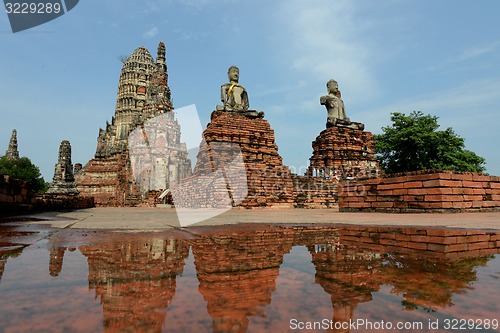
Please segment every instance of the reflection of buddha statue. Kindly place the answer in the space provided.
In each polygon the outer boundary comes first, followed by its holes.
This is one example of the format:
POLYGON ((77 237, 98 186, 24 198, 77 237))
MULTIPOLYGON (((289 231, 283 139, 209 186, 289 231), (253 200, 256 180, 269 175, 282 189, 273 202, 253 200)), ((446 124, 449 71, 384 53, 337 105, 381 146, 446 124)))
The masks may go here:
POLYGON ((228 77, 229 83, 223 84, 221 87, 221 100, 224 105, 217 105, 217 110, 220 111, 234 112, 251 118, 263 118, 264 114, 263 112, 254 110, 248 110, 249 106, 248 95, 244 87, 239 84, 239 68, 235 66, 231 66, 228 70, 228 77))
POLYGON ((326 126, 328 128, 334 126, 344 127, 348 127, 354 129, 364 129, 364 124, 352 122, 350 120, 346 115, 344 103, 341 98, 341 94, 339 90, 337 81, 332 79, 327 82, 328 95, 320 97, 320 104, 325 106, 328 112, 328 116, 326 126))

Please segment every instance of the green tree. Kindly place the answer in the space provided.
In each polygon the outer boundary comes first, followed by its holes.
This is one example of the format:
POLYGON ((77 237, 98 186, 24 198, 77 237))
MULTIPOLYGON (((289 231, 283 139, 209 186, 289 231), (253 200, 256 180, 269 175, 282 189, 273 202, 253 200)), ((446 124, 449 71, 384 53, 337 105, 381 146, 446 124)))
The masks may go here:
POLYGON ((8 175, 13 178, 25 181, 27 181, 35 192, 45 192, 48 188, 47 184, 44 180, 40 173, 39 168, 32 163, 30 159, 26 157, 22 157, 18 159, 8 159, 5 155, 0 158, 0 175, 8 175))
POLYGON ((415 111, 408 115, 396 112, 391 114, 392 126, 382 127, 383 134, 375 135, 375 152, 380 160, 381 166, 387 173, 393 173, 431 169, 438 170, 449 170, 467 172, 484 172, 485 159, 477 155, 473 152, 465 149, 464 139, 459 137, 451 128, 439 131, 438 117, 424 114, 420 111, 415 111))

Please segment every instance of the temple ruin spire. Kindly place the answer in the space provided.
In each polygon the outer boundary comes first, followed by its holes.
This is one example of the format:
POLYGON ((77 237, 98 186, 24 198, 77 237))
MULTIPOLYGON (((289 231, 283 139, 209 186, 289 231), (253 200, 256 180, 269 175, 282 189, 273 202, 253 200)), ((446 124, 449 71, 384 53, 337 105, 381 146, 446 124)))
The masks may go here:
POLYGON ((161 41, 158 45, 157 52, 156 64, 158 69, 162 70, 165 72, 167 72, 166 61, 166 51, 165 44, 162 42, 161 41))
POLYGON ((8 148, 5 155, 8 159, 14 160, 19 159, 19 154, 17 140, 17 132, 15 128, 12 132, 12 133, 8 148))
POLYGON ((71 160, 71 146, 69 141, 63 140, 60 145, 58 157, 58 161, 55 166, 54 176, 51 184, 47 193, 54 193, 75 194, 79 193, 76 188, 75 178, 73 172, 73 166, 71 160))

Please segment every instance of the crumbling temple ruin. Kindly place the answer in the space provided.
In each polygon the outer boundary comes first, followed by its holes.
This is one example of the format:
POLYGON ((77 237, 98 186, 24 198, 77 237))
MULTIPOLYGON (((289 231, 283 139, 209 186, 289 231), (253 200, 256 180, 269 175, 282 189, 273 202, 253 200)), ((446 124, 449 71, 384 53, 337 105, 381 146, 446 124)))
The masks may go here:
POLYGON ((139 47, 124 61, 119 82, 115 114, 105 128, 99 130, 95 157, 75 174, 78 191, 84 196, 94 197, 96 205, 118 206, 143 204, 151 201, 151 194, 157 197, 161 190, 173 189, 175 207, 200 208, 218 208, 225 205, 240 206, 247 208, 268 207, 330 208, 337 206, 337 183, 343 179, 378 175, 378 166, 373 153, 373 141, 371 133, 364 132, 364 124, 352 122, 347 118, 337 82, 332 80, 327 83, 329 94, 321 98, 321 104, 326 106, 329 114, 326 128, 313 143, 313 154, 308 172, 304 176, 294 175, 282 162, 271 126, 264 118, 264 112, 250 109, 249 96, 246 90, 239 82, 239 67, 231 66, 228 70, 228 82, 221 86, 221 105, 217 105, 211 116, 211 121, 203 133, 196 164, 193 172, 185 144, 180 142, 181 128, 175 117, 169 85, 164 43, 159 43, 156 61, 152 58, 147 49, 139 47))
MULTIPOLYGON (((289 168, 283 164, 270 124, 264 119, 264 112, 249 109, 249 98, 245 89, 239 82, 239 69, 235 66, 231 66, 228 71, 228 83, 221 85, 221 100, 224 105, 218 105, 211 115, 211 120, 203 134, 204 140, 200 146, 193 177, 186 178, 174 192, 175 207, 192 208, 219 208, 225 205, 239 206, 247 208, 272 207, 330 208, 337 206, 337 182, 346 176, 342 175, 337 179, 326 177, 325 172, 310 172, 306 176, 293 175, 289 168), (241 172, 235 162, 240 155, 242 160, 241 172)), ((373 146, 371 133, 365 134, 362 124, 352 122, 344 116, 341 120, 332 120, 326 136, 327 141, 333 134, 338 142, 335 146, 346 152, 341 156, 331 156, 326 167, 335 166, 344 171, 350 166, 364 164, 378 168, 372 150, 373 146), (362 145, 353 146, 350 142, 353 135, 365 137, 362 145)), ((319 145, 313 154, 321 153, 328 157, 334 150, 334 145, 324 146, 319 145)), ((311 169, 318 168, 316 160, 311 159, 313 163, 311 169)), ((334 97, 339 101, 328 101, 332 104, 339 105, 340 98, 334 97)))
POLYGON ((312 176, 341 179, 351 179, 377 177, 380 172, 378 163, 373 151, 374 146, 374 142, 372 133, 364 131, 364 124, 353 122, 347 117, 343 100, 341 98, 341 94, 338 88, 338 84, 334 79, 327 82, 328 95, 320 97, 320 104, 325 106, 328 113, 326 129, 322 131, 312 144, 313 150, 313 154, 310 160, 310 166, 307 173, 312 176))
POLYGON ((58 157, 58 161, 55 166, 53 180, 47 192, 48 193, 54 193, 72 195, 77 195, 78 193, 73 172, 73 165, 71 159, 71 146, 69 141, 63 140, 60 145, 58 157))
POLYGON ((5 155, 7 158, 12 160, 19 159, 19 154, 17 140, 17 132, 15 128, 12 132, 11 138, 9 142, 8 148, 5 155))
POLYGON ((169 188, 171 182, 178 180, 191 173, 191 167, 187 155, 186 146, 180 143, 180 128, 175 118, 171 99, 166 62, 166 52, 164 42, 159 42, 155 61, 146 48, 140 46, 124 61, 119 80, 115 114, 105 128, 99 130, 95 156, 76 176, 77 188, 83 196, 94 196, 96 205, 134 205, 140 203, 144 194, 152 190, 164 190, 169 188), (134 152, 130 151, 129 138, 134 139, 134 152), (133 171, 132 164, 140 166, 133 171))

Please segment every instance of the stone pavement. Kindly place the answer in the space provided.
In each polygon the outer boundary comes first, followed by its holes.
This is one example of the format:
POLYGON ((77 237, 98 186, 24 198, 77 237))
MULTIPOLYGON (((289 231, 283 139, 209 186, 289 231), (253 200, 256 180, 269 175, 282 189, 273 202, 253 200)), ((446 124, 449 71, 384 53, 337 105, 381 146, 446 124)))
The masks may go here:
MULTIPOLYGON (((443 214, 438 213, 430 214, 349 213, 339 212, 333 209, 255 209, 251 210, 239 209, 233 209, 220 215, 193 225, 221 225, 243 223, 321 224, 338 224, 412 226, 439 227, 500 230, 500 212, 455 213, 443 214)), ((50 224, 55 227, 64 228, 95 229, 108 229, 138 231, 159 231, 174 227, 180 227, 176 214, 175 209, 165 208, 130 208, 100 207, 64 213, 55 213, 35 216, 41 218, 51 218, 50 224)), ((47 224, 47 220, 43 222, 36 222, 47 224)))

